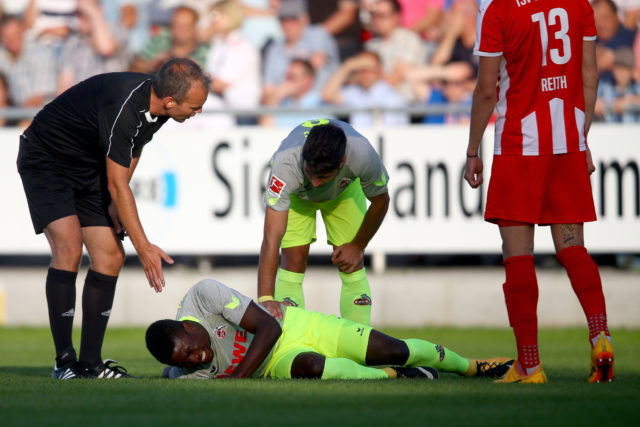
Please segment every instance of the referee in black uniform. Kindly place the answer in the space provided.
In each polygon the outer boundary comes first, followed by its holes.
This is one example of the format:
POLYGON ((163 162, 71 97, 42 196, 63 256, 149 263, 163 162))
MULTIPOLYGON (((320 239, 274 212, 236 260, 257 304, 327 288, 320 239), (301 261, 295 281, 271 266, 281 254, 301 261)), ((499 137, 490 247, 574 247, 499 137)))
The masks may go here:
POLYGON ((149 242, 142 227, 129 183, 144 146, 169 118, 182 122, 200 112, 208 94, 210 79, 194 61, 179 58, 168 61, 155 76, 126 72, 96 75, 70 88, 42 109, 21 137, 17 165, 23 184, 36 234, 44 233, 50 245, 53 257, 46 279, 46 292, 50 324, 56 351, 56 364, 51 377, 62 379, 81 377, 98 378, 114 378, 127 376, 126 370, 109 360, 102 362, 101 348, 112 306, 117 278, 124 261, 124 253, 121 239, 125 230, 134 245, 151 287, 160 292, 165 285, 161 261, 174 262, 161 248, 149 242), (76 298, 75 283, 84 244, 92 261, 85 280, 82 298, 83 316, 79 359, 72 344, 72 328, 76 298))

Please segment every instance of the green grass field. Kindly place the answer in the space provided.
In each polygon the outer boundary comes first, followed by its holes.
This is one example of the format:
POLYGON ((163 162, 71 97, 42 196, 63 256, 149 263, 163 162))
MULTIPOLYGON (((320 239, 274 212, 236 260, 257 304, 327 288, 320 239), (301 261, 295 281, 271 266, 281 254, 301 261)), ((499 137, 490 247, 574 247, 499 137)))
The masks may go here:
MULTIPOLYGON (((467 379, 444 373, 439 381, 402 380, 390 381, 237 380, 205 381, 172 381, 159 378, 162 366, 146 352, 143 329, 112 329, 107 332, 102 356, 118 360, 139 378, 127 380, 100 380, 54 381, 50 379, 53 362, 53 346, 49 331, 42 328, 0 328, 0 425, 90 425, 103 426, 134 425, 138 426, 179 425, 243 426, 258 425, 342 426, 347 425, 430 425, 434 426, 475 425, 566 425, 603 426, 638 425, 640 418, 640 330, 613 330, 617 375, 614 383, 592 385, 585 382, 588 366, 586 331, 581 329, 554 329, 540 331, 541 354, 550 383, 545 385, 511 385, 495 384, 485 379, 467 379)), ((398 337, 417 337, 442 344, 465 356, 482 357, 497 355, 513 355, 514 345, 511 330, 426 328, 409 330, 387 329, 383 331, 398 337)), ((77 334, 73 342, 80 342, 77 334)))

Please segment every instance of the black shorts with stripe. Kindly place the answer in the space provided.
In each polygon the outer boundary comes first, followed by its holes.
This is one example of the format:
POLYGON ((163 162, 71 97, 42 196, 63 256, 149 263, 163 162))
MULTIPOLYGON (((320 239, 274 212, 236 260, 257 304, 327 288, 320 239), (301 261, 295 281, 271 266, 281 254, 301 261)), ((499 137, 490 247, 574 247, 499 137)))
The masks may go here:
POLYGON ((104 163, 99 167, 80 166, 69 160, 57 158, 49 153, 33 134, 21 135, 17 164, 24 188, 35 233, 39 235, 48 224, 58 219, 73 215, 78 216, 81 227, 92 226, 114 227, 108 212, 108 207, 111 201, 107 185, 106 172, 104 163))

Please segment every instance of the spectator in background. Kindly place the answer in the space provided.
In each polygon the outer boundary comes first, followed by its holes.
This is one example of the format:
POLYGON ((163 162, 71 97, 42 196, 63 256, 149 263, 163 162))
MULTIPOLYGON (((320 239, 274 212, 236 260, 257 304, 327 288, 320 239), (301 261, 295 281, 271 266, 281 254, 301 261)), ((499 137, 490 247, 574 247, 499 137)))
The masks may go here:
POLYGON ((117 56, 121 64, 119 71, 128 70, 130 66, 134 54, 141 51, 151 38, 151 31, 148 6, 148 0, 118 0, 114 1, 103 1, 102 4, 105 16, 120 48, 117 56))
POLYGON ((242 30, 244 36, 249 41, 262 53, 268 44, 283 40, 283 36, 282 29, 278 20, 278 10, 280 6, 281 0, 241 0, 245 14, 242 30))
POLYGON ((433 65, 443 65, 455 62, 463 62, 471 65, 473 69, 473 74, 477 75, 478 59, 473 54, 476 38, 476 18, 478 10, 476 0, 457 0, 452 6, 447 16, 444 28, 444 32, 436 50, 431 58, 430 63, 433 65))
POLYGON ((142 51, 134 57, 131 67, 132 72, 153 73, 157 71, 163 63, 172 58, 190 58, 203 67, 206 62, 208 45, 199 41, 197 26, 199 16, 195 9, 184 6, 178 6, 172 14, 170 29, 162 29, 159 35, 152 38, 142 51))
POLYGON ((640 0, 614 0, 615 3, 620 13, 620 17, 624 26, 629 29, 635 30, 640 22, 640 0))
POLYGON ((429 59, 435 50, 442 35, 442 23, 445 17, 444 6, 445 0, 399 0, 403 11, 402 20, 402 25, 407 28, 417 33, 423 40, 425 44, 427 60, 429 59))
POLYGON ((309 1, 309 11, 310 19, 312 24, 319 24, 323 26, 327 32, 333 35, 338 45, 340 57, 342 61, 356 54, 362 50, 362 39, 361 41, 362 28, 359 18, 359 6, 357 0, 326 0, 322 1, 309 1))
POLYGON ((633 78, 635 63, 635 57, 632 49, 628 47, 621 47, 615 50, 614 66, 612 71, 613 81, 601 81, 598 88, 598 96, 596 104, 595 113, 607 122, 614 122, 635 123, 639 122, 640 112, 633 113, 626 110, 629 105, 636 104, 640 109, 640 83, 633 78))
POLYGON ((94 75, 109 72, 123 71, 122 64, 114 58, 120 47, 105 18, 97 0, 77 0, 76 20, 66 36, 62 41, 60 54, 58 58, 58 86, 57 93, 61 93, 73 85, 94 75), (112 57, 115 61, 109 66, 112 57))
MULTIPOLYGON (((318 107, 322 105, 322 99, 318 90, 315 86, 315 71, 310 62, 304 59, 295 58, 290 62, 285 81, 276 87, 269 97, 264 99, 263 105, 273 107, 277 106, 287 108, 294 108, 304 110, 318 107)), ((312 116, 305 112, 298 113, 279 113, 274 116, 270 115, 261 116, 259 125, 275 125, 281 127, 294 127, 308 120, 312 116)))
MULTIPOLYGON (((443 66, 436 66, 430 65, 410 68, 407 72, 407 77, 414 91, 416 98, 420 104, 437 105, 470 106, 475 83, 472 66, 464 62, 454 62, 443 66)), ((453 113, 428 115, 421 122, 428 124, 454 124, 469 123, 469 113, 453 113)))
MULTIPOLYGON (((258 107, 261 95, 260 74, 260 58, 258 50, 249 42, 245 38, 240 30, 244 17, 243 6, 236 0, 222 0, 212 6, 210 12, 210 25, 201 32, 202 39, 209 40, 210 46, 205 67, 205 71, 209 73, 212 79, 209 96, 202 111, 223 110, 228 108, 243 109, 254 109, 258 107)), ((193 120, 191 125, 208 128, 230 127, 236 124, 236 119, 228 114, 205 114, 193 120)), ((239 124, 253 123, 244 118, 238 118, 239 124)))
POLYGON ((388 83, 399 91, 408 102, 413 101, 411 89, 404 77, 404 70, 411 65, 418 65, 426 63, 426 50, 419 36, 401 25, 401 7, 397 0, 377 0, 371 13, 372 29, 377 36, 365 44, 365 49, 376 53, 380 59, 383 67, 384 78, 388 83))
MULTIPOLYGON (((347 59, 329 81, 322 94, 324 101, 331 104, 349 108, 373 108, 377 109, 406 107, 407 103, 404 99, 383 77, 382 65, 378 56, 372 52, 363 52, 353 57, 347 59)), ((370 127, 376 124, 374 113, 369 112, 355 112, 350 115, 349 122, 354 127, 370 127)), ((381 124, 387 126, 404 125, 409 123, 409 118, 407 114, 400 112, 383 112, 381 116, 381 124)))
POLYGON ((316 75, 316 84, 318 88, 322 87, 331 74, 339 66, 339 55, 337 45, 332 36, 320 25, 310 25, 305 0, 283 0, 278 12, 278 14, 284 35, 284 41, 271 44, 265 51, 264 66, 264 82, 263 99, 267 99, 279 84, 285 80, 289 62, 294 58, 306 59, 313 65, 316 75))
POLYGON ((4 73, 8 80, 10 93, 14 102, 17 107, 38 107, 43 105, 48 101, 52 99, 56 91, 56 76, 55 59, 50 50, 40 45, 26 40, 24 23, 19 17, 5 14, 0 22, 0 72, 4 73))
MULTIPOLYGON (((8 83, 6 76, 2 73, 0 73, 0 110, 7 108, 13 107, 13 105, 10 94, 8 83)), ((7 127, 14 126, 18 125, 18 121, 14 119, 9 119, 4 117, 0 117, 0 127, 7 127)))
POLYGON ((615 59, 614 51, 620 47, 632 47, 636 35, 635 31, 624 27, 618 15, 618 10, 616 4, 611 0, 593 0, 592 5, 594 12, 594 18, 598 36, 598 41, 596 47, 597 63, 601 81, 612 81, 613 77, 611 73, 615 59))

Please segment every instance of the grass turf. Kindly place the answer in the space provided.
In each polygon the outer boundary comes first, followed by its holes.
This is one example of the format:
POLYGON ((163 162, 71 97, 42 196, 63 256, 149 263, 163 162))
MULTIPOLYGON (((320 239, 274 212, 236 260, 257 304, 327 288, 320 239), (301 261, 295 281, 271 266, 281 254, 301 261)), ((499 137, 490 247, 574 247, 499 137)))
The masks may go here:
MULTIPOLYGON (((143 329, 109 329, 105 341, 102 356, 117 359, 139 378, 127 380, 54 381, 50 379, 53 362, 53 347, 48 329, 38 328, 0 328, 0 425, 60 425, 89 424, 98 426, 129 425, 141 426, 214 424, 221 426, 275 425, 446 425, 637 425, 640 414, 640 357, 640 330, 614 330, 614 346, 616 353, 616 381, 610 384, 589 384, 585 382, 589 360, 586 344, 586 331, 582 329, 547 329, 540 332, 541 356, 551 383, 545 385, 513 385, 493 384, 490 380, 461 378, 453 374, 443 374, 439 381, 402 380, 390 381, 235 380, 205 381, 171 381, 158 378, 162 368, 145 350, 143 329)), ((382 331, 398 337, 416 337, 439 343, 465 356, 482 357, 497 355, 513 355, 514 341, 510 330, 426 328, 408 330, 386 329, 382 331)), ((74 342, 79 343, 79 335, 75 330, 74 342)))

